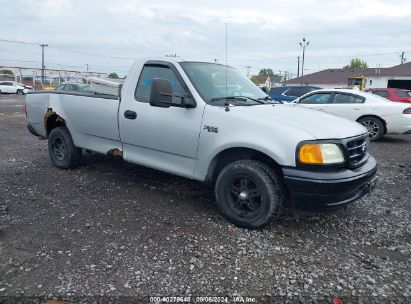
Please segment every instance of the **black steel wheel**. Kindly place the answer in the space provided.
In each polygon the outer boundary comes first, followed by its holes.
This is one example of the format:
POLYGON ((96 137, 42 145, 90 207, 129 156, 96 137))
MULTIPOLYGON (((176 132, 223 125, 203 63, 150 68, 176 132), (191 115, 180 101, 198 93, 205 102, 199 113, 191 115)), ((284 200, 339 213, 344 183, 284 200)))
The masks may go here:
POLYGON ((53 140, 52 146, 54 155, 55 158, 60 161, 63 161, 65 156, 65 148, 64 141, 59 137, 55 137, 53 140))
POLYGON ((384 134, 384 127, 380 119, 370 116, 366 116, 368 117, 364 117, 357 121, 366 127, 368 131, 370 140, 375 141, 381 138, 384 134))
POLYGON ((279 179, 274 171, 264 163, 252 160, 241 160, 229 164, 221 171, 217 179, 215 192, 216 194, 217 204, 224 215, 237 226, 249 228, 258 228, 268 224, 280 216, 284 203, 283 196, 281 192, 283 188, 280 184, 279 179))
POLYGON ((253 217, 258 211, 262 204, 263 197, 262 195, 262 191, 258 185, 251 176, 244 175, 239 175, 232 178, 230 187, 230 191, 227 191, 227 195, 226 199, 228 204, 235 214, 244 217, 253 217))
POLYGON ((69 132, 66 127, 58 127, 51 130, 48 139, 48 147, 50 158, 55 166, 59 168, 66 169, 73 168, 79 165, 81 161, 82 153, 81 149, 75 147, 73 141, 69 132))

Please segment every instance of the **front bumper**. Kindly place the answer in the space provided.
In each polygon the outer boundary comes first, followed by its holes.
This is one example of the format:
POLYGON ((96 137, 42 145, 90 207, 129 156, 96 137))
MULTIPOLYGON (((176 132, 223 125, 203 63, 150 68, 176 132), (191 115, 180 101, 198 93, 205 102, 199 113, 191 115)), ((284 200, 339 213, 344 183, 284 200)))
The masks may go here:
POLYGON ((377 162, 371 155, 366 163, 361 167, 354 169, 339 169, 335 171, 309 171, 292 168, 284 168, 283 171, 285 183, 290 193, 292 203, 295 208, 316 210, 325 209, 337 209, 357 200, 366 194, 372 191, 376 183, 377 162))

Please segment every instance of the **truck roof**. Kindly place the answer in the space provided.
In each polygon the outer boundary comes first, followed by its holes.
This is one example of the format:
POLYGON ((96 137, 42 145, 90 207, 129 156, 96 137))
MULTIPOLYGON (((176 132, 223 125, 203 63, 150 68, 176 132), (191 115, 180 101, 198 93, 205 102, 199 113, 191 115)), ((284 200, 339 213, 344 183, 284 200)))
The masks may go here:
POLYGON ((189 62, 206 63, 210 63, 214 64, 225 65, 224 63, 221 63, 209 61, 189 60, 184 59, 180 57, 175 57, 162 56, 158 57, 145 57, 137 58, 136 62, 139 61, 144 61, 142 62, 151 61, 162 61, 169 62, 175 64, 183 62, 189 62))

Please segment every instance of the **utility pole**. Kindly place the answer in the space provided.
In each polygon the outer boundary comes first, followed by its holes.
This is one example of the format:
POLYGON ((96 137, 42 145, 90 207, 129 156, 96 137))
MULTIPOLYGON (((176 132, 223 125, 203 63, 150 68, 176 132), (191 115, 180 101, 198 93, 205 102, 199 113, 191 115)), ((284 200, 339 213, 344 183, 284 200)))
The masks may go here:
POLYGON ((299 77, 300 65, 300 56, 297 56, 298 61, 297 70, 297 79, 299 77))
POLYGON ((401 64, 404 64, 406 62, 406 58, 404 57, 405 53, 403 51, 400 56, 399 56, 401 60, 401 64))
POLYGON ((247 70, 247 78, 249 78, 249 74, 251 67, 252 66, 245 66, 245 67, 247 70))
MULTIPOLYGON (((309 41, 308 40, 307 42, 305 38, 303 38, 302 42, 299 43, 302 48, 303 48, 302 59, 302 60, 301 76, 303 79, 304 73, 304 69, 305 53, 305 48, 309 45, 309 41)), ((302 84, 302 78, 301 80, 301 86, 302 84)))
POLYGON ((40 44, 40 46, 42 49, 42 65, 41 76, 42 86, 44 85, 45 77, 45 73, 44 56, 44 47, 46 47, 49 45, 45 44, 40 44))

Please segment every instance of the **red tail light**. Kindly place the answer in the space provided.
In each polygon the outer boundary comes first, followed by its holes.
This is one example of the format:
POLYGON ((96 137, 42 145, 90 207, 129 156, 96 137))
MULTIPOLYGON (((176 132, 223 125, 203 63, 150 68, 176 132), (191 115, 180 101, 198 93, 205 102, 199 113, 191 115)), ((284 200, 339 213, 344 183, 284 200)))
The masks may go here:
POLYGON ((406 108, 403 112, 403 114, 411 114, 411 108, 406 108))

